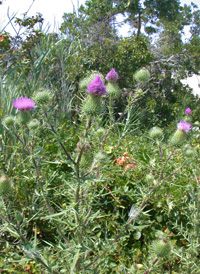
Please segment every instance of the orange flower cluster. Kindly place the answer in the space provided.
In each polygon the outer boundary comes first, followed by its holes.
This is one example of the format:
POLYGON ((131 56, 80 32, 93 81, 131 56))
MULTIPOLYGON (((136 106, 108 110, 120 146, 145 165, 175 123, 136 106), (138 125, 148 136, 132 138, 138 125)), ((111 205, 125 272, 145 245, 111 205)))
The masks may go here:
POLYGON ((128 153, 126 152, 125 152, 122 157, 119 158, 114 160, 115 163, 116 161, 116 165, 122 165, 124 169, 124 172, 128 171, 126 170, 129 169, 131 167, 135 169, 136 165, 135 163, 131 163, 131 159, 132 158, 128 157, 128 153))

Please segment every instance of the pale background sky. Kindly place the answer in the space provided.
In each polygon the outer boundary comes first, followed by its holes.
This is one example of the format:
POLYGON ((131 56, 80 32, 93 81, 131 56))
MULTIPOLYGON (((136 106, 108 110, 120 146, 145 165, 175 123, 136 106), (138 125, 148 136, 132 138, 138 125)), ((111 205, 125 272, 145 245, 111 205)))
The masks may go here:
MULTIPOLYGON (((17 14, 18 17, 22 18, 22 14, 26 12, 29 8, 31 5, 31 7, 28 13, 28 17, 34 15, 38 12, 42 14, 44 19, 44 26, 51 26, 50 31, 58 31, 60 25, 62 21, 62 17, 64 13, 73 12, 73 5, 75 9, 82 4, 84 4, 85 0, 3 0, 3 4, 0 7, 0 31, 5 27, 9 20, 7 14, 9 11, 9 16, 12 17, 12 15, 17 14)), ((5 30, 12 34, 14 32, 10 24, 5 30)), ((191 3, 191 0, 180 0, 182 5, 191 3)), ((193 0, 194 3, 200 7, 200 0, 193 0)))

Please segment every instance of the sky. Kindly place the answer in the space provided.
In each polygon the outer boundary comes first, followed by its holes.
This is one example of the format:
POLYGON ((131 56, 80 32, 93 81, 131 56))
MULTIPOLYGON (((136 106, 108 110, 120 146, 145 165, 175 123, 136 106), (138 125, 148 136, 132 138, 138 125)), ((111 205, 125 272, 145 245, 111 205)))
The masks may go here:
MULTIPOLYGON (((42 13, 44 20, 44 26, 52 32, 58 32, 60 26, 62 22, 62 17, 64 13, 73 12, 73 6, 75 9, 82 4, 84 4, 85 0, 3 0, 3 4, 0 7, 0 32, 4 28, 9 21, 8 14, 11 19, 16 13, 16 16, 22 18, 23 14, 28 11, 28 16, 36 15, 37 12, 42 13)), ((12 34, 15 33, 10 23, 5 30, 12 34)), ((190 4, 192 0, 181 0, 181 5, 190 4)), ((200 0, 194 0, 192 1, 200 7, 200 0)), ((125 27, 122 31, 125 32, 125 27)))

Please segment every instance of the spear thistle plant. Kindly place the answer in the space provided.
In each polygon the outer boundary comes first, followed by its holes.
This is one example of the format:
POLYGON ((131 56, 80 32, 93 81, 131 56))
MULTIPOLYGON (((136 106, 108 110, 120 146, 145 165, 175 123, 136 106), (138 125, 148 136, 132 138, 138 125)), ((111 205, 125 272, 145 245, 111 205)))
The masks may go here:
MULTIPOLYGON (((87 89, 87 98, 83 105, 84 112, 78 111, 79 117, 77 121, 74 117, 71 122, 67 119, 61 119, 57 109, 51 97, 44 109, 44 100, 20 100, 15 105, 19 111, 26 115, 34 108, 33 119, 21 127, 15 126, 9 129, 9 140, 5 142, 8 149, 7 157, 12 149, 12 157, 5 161, 9 165, 2 166, 12 177, 14 184, 12 191, 13 199, 7 200, 2 194, 5 211, 1 216, 3 226, 2 230, 5 234, 0 241, 5 241, 5 248, 17 245, 18 252, 27 264, 35 262, 35 271, 54 274, 59 273, 81 273, 92 272, 105 273, 112 270, 110 265, 105 266, 105 262, 115 261, 114 271, 118 272, 123 257, 125 273, 131 262, 121 255, 126 251, 130 255, 133 249, 140 244, 139 238, 133 238, 130 231, 142 236, 149 245, 152 239, 148 239, 148 230, 151 230, 150 211, 145 209, 151 206, 158 209, 155 200, 161 189, 165 187, 165 182, 170 185, 170 180, 183 166, 175 168, 169 164, 175 150, 167 151, 166 147, 161 148, 161 142, 152 142, 147 149, 143 149, 145 136, 138 142, 139 138, 130 132, 124 137, 120 131, 123 126, 129 109, 136 101, 138 94, 131 95, 127 106, 117 119, 113 116, 113 121, 102 119, 98 114, 102 96, 107 95, 107 91, 104 83, 98 76, 89 83, 87 89), (149 159, 153 156, 158 157, 157 164, 149 159), (85 104, 90 105, 90 112, 86 112, 85 104), (112 147, 108 155, 105 151, 112 147), (146 176, 145 172, 150 175, 146 176)), ((171 247, 160 242, 154 242, 155 255, 162 259, 171 247)), ((177 128, 181 131, 189 131, 190 126, 181 121, 177 128)), ((156 128, 153 137, 157 138, 164 134, 163 130, 156 128)), ((14 126, 17 120, 13 118, 14 126)), ((152 141, 149 137, 148 142, 152 141)))

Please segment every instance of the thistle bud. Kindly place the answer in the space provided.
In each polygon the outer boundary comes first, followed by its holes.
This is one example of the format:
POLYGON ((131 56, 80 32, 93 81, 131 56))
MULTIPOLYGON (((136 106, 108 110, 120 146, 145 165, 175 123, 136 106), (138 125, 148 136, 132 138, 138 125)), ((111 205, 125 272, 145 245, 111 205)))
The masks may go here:
POLYGON ((150 77, 150 75, 149 71, 145 68, 138 70, 134 75, 135 78, 137 82, 144 83, 148 81, 150 77))
POLYGON ((94 163, 92 164, 97 165, 101 166, 104 165, 105 165, 109 158, 108 159, 108 154, 104 152, 98 152, 94 157, 94 163))
POLYGON ((9 179, 6 175, 2 175, 0 178, 0 196, 4 197, 9 195, 12 191, 12 188, 11 183, 9 179))
POLYGON ((88 116, 96 116, 102 113, 104 109, 103 105, 102 104, 100 96, 90 95, 89 95, 85 101, 84 100, 82 108, 84 113, 88 116))
POLYGON ((36 119, 31 120, 28 124, 28 128, 31 130, 35 130, 40 126, 40 122, 36 119))
POLYGON ((116 98, 120 97, 121 93, 120 89, 117 83, 113 82, 108 82, 107 87, 106 85, 106 89, 108 93, 108 95, 114 97, 112 98, 116 98))
POLYGON ((186 137, 186 133, 183 131, 179 129, 178 128, 172 137, 170 141, 171 144, 174 145, 181 145, 184 141, 186 137))
POLYGON ((188 115, 184 117, 184 121, 191 123, 192 121, 192 120, 191 116, 188 115))
POLYGON ((21 111, 17 114, 16 121, 17 123, 23 125, 25 125, 30 121, 31 117, 30 112, 22 111, 21 111))
POLYGON ((93 160, 93 156, 91 152, 92 151, 86 151, 88 152, 84 152, 81 158, 80 164, 80 168, 84 170, 85 169, 89 168, 91 165, 93 160))
POLYGON ((95 132, 97 137, 99 138, 103 138, 101 137, 105 136, 105 129, 101 127, 102 128, 98 128, 96 132, 95 132))
POLYGON ((170 254, 172 247, 171 248, 171 243, 168 241, 164 239, 162 239, 154 241, 152 245, 152 249, 153 253, 155 253, 158 258, 163 258, 170 254))
POLYGON ((46 105, 50 102, 51 98, 51 95, 49 91, 47 90, 42 90, 35 94, 34 98, 34 102, 35 100, 36 104, 41 105, 46 105))
POLYGON ((191 146, 188 144, 187 143, 184 147, 184 154, 189 157, 191 157, 195 155, 196 154, 196 150, 191 146))
POLYGON ((9 128, 13 128, 14 124, 14 117, 12 116, 6 116, 5 118, 4 116, 3 122, 2 122, 5 127, 9 128))
POLYGON ((146 175, 146 179, 149 184, 150 184, 154 183, 155 179, 153 175, 150 173, 146 175))
POLYGON ((199 121, 195 121, 194 124, 195 127, 200 127, 200 125, 199 121))
POLYGON ((157 127, 153 127, 151 130, 150 128, 149 135, 152 139, 157 139, 163 136, 163 133, 161 128, 157 127))

